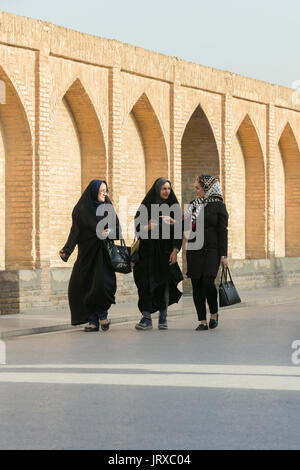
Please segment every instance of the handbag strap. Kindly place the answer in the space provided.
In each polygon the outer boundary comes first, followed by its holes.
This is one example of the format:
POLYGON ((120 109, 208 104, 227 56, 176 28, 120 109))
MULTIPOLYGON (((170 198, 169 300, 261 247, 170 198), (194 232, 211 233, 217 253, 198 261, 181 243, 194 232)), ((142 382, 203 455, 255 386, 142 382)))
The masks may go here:
POLYGON ((232 283, 232 277, 230 272, 229 267, 224 268, 224 265, 222 268, 221 280, 219 281, 222 283, 224 277, 225 282, 227 282, 227 276, 229 273, 230 280, 232 283))
POLYGON ((229 267, 225 268, 227 269, 230 279, 231 283, 232 281, 232 277, 230 272, 229 267))
POLYGON ((227 280, 227 273, 224 268, 224 267, 223 265, 222 270, 220 282, 221 284, 223 281, 223 277, 226 283, 227 280))

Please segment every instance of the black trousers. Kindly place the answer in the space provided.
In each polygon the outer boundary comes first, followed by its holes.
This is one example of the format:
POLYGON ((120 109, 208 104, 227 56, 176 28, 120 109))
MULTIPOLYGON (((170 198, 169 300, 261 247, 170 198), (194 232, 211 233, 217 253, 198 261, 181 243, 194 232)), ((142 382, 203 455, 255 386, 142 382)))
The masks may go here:
POLYGON ((206 320, 206 299, 209 306, 210 313, 213 314, 217 313, 218 311, 217 290, 214 282, 215 278, 212 276, 204 276, 200 279, 191 279, 192 283, 193 293, 193 298, 197 313, 199 321, 206 320))

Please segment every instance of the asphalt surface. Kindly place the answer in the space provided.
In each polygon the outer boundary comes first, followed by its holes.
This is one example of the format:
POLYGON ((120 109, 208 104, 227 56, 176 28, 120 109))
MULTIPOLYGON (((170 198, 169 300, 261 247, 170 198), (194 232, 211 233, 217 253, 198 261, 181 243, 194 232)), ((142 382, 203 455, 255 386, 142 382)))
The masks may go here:
POLYGON ((0 449, 106 449, 110 450, 145 449, 190 449, 300 449, 300 366, 294 362, 300 355, 300 307, 299 302, 268 306, 256 306, 225 310, 220 315, 219 328, 209 331, 194 331, 197 324, 195 314, 169 318, 169 331, 158 331, 156 319, 153 331, 136 331, 133 323, 114 324, 108 333, 86 333, 81 330, 51 333, 22 337, 9 338, 2 342, 2 360, 5 352, 6 365, 0 365, 0 449), (299 355, 292 345, 299 339, 299 355))

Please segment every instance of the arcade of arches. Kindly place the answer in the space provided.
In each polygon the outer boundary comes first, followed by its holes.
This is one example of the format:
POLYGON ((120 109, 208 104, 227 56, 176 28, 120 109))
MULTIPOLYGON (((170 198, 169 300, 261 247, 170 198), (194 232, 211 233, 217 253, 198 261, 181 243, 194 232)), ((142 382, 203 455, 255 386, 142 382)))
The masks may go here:
MULTIPOLYGON (((293 91, 220 71, 213 70, 133 47, 60 28, 60 35, 65 35, 65 42, 57 40, 56 27, 41 31, 43 23, 2 13, 2 21, 15 21, 15 32, 21 26, 28 35, 27 44, 20 46, 18 36, 0 39, 0 79, 6 96, 0 105, 0 314, 24 311, 29 308, 66 306, 66 288, 72 264, 76 258, 76 249, 66 266, 57 255, 69 232, 72 208, 91 179, 102 178, 108 181, 112 198, 120 213, 121 220, 130 226, 136 208, 155 179, 163 175, 171 179, 176 193, 183 205, 194 198, 193 188, 196 176, 202 173, 219 175, 230 217, 229 224, 229 254, 237 284, 242 286, 251 280, 253 287, 300 280, 300 199, 300 105, 293 102, 293 91), (43 33, 45 48, 39 48, 39 35, 43 33), (29 34, 34 25, 34 34, 29 34)), ((119 300, 135 299, 132 277, 119 278, 119 300)), ((183 287, 189 292, 188 281, 183 287)), ((181 259, 185 273, 184 255, 181 259)))

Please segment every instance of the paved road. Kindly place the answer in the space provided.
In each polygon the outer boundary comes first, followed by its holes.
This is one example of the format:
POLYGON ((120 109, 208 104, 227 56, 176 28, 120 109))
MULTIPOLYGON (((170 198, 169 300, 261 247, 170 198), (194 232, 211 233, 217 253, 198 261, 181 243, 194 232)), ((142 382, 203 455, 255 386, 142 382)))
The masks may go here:
POLYGON ((300 367, 292 363, 292 343, 300 338, 300 307, 297 302, 269 307, 252 307, 222 311, 219 328, 206 332, 195 332, 196 320, 192 315, 170 318, 168 331, 157 331, 155 320, 153 331, 137 332, 133 323, 114 325, 108 333, 85 333, 81 330, 7 339, 5 343, 7 364, 0 367, 0 449, 218 449, 300 449, 300 367))

